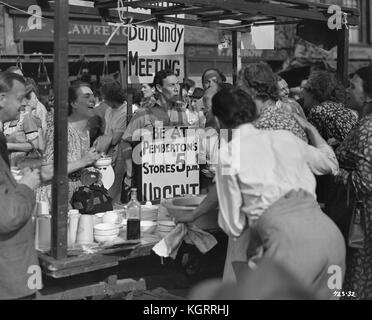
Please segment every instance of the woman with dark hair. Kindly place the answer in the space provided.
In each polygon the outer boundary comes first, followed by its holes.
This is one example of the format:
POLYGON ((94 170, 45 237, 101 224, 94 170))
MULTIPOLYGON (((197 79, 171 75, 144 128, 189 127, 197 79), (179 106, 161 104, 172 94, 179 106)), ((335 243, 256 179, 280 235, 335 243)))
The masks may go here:
MULTIPOLYGON (((372 299, 372 160, 372 115, 369 111, 372 105, 372 67, 370 66, 358 70, 351 80, 351 84, 348 90, 348 104, 353 108, 359 111, 361 118, 359 123, 345 139, 336 151, 337 156, 340 164, 341 170, 338 178, 345 186, 350 184, 352 193, 351 199, 357 198, 365 204, 365 234, 364 247, 360 249, 352 248, 348 248, 347 263, 345 282, 343 290, 347 291, 355 292, 355 298, 363 300, 372 299)), ((350 205, 350 209, 354 206, 350 205)))
POLYGON ((337 80, 335 74, 325 71, 319 71, 310 75, 310 76, 303 90, 304 106, 305 110, 308 114, 308 119, 317 129, 325 140, 330 142, 334 145, 341 143, 346 137, 357 123, 358 119, 357 113, 345 106, 345 98, 344 94, 345 90, 341 84, 337 80))
POLYGON ((147 84, 147 83, 143 84, 142 83, 141 91, 143 96, 140 104, 140 108, 150 108, 152 107, 156 104, 156 100, 155 96, 156 90, 155 86, 151 83, 147 84))
POLYGON ((240 88, 219 91, 213 98, 213 112, 218 119, 221 128, 232 132, 228 142, 221 139, 218 165, 216 175, 216 181, 219 203, 219 226, 230 236, 224 276, 225 280, 234 281, 231 262, 248 260, 250 266, 254 268, 259 252, 261 257, 269 258, 282 264, 306 286, 321 299, 329 299, 334 295, 328 285, 328 267, 333 265, 344 266, 345 252, 343 237, 336 226, 320 209, 316 201, 315 190, 315 176, 330 173, 337 174, 338 164, 334 153, 312 125, 298 115, 294 115, 296 120, 309 136, 312 147, 287 130, 258 130, 253 124, 258 115, 254 100, 240 88))
MULTIPOLYGON (((93 110, 95 103, 94 95, 89 85, 83 82, 78 81, 69 87, 68 132, 68 151, 67 155, 69 179, 69 199, 71 199, 73 193, 77 188, 81 186, 80 177, 80 170, 94 163, 100 156, 94 148, 90 148, 90 139, 88 121, 93 115, 93 110)), ((44 158, 42 170, 43 180, 47 181, 52 179, 53 175, 54 145, 54 125, 48 128, 46 139, 46 145, 44 153, 44 158)), ((48 185, 48 196, 50 200, 51 190, 50 185, 48 185)))
POLYGON ((276 104, 276 102, 279 98, 279 92, 277 84, 277 77, 267 63, 261 62, 259 63, 253 63, 248 65, 239 72, 237 84, 238 86, 252 96, 258 109, 259 117, 254 123, 254 124, 257 129, 270 130, 288 130, 303 140, 307 142, 307 137, 303 129, 299 125, 293 117, 292 113, 288 112, 276 104))

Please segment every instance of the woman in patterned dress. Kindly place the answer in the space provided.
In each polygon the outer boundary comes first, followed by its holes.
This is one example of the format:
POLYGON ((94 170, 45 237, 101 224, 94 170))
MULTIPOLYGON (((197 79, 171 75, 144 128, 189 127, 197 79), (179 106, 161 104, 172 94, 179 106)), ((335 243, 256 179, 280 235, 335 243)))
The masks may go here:
MULTIPOLYGON (((323 138, 335 149, 343 141, 358 122, 358 113, 346 106, 345 101, 344 87, 337 81, 335 74, 325 71, 318 71, 311 74, 303 90, 304 108, 308 115, 308 121, 315 126, 323 138)), ((346 189, 336 183, 334 177, 330 175, 317 177, 317 198, 320 203, 324 204, 324 210, 338 226, 346 238, 347 238, 350 220, 349 210, 341 210, 346 208, 346 189)))
POLYGON ((345 98, 343 94, 344 88, 338 83, 334 74, 324 71, 320 71, 312 74, 309 79, 303 91, 304 103, 305 110, 308 112, 308 121, 314 125, 325 140, 328 141, 332 139, 335 143, 341 143, 346 137, 357 123, 358 119, 358 114, 353 110, 346 107, 344 103, 345 98))
POLYGON ((339 178, 345 185, 350 178, 353 185, 353 192, 366 203, 366 236, 365 247, 361 249, 348 248, 346 272, 343 291, 355 295, 356 299, 372 299, 372 115, 369 110, 370 110, 372 99, 372 67, 366 67, 357 71, 352 79, 350 88, 348 89, 349 97, 348 101, 352 106, 360 109, 362 117, 358 125, 344 141, 336 151, 341 169, 339 178))
MULTIPOLYGON (((88 84, 81 82, 77 82, 69 88, 69 106, 68 129, 68 153, 69 193, 69 201, 74 191, 81 185, 80 180, 80 170, 94 163, 100 156, 95 149, 90 148, 90 142, 88 120, 94 115, 93 110, 95 101, 93 93, 88 84)), ((53 173, 54 147, 54 125, 48 128, 46 136, 46 145, 44 153, 44 158, 42 172, 44 182, 52 179, 53 173)), ((47 196, 51 200, 51 188, 48 184, 47 196)))

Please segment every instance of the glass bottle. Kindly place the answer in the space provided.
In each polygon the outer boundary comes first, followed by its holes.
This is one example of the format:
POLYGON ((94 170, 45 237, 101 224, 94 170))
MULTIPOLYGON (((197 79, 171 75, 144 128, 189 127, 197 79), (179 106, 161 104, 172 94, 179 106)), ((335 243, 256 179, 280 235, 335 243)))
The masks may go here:
POLYGON ((141 236, 140 232, 141 210, 141 205, 139 201, 137 199, 137 189, 132 187, 131 192, 131 199, 127 206, 127 240, 140 240, 141 236))

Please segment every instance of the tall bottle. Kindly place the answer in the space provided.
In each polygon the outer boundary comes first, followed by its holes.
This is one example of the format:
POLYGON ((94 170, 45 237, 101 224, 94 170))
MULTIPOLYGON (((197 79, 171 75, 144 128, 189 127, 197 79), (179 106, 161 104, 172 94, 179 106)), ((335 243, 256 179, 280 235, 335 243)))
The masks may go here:
POLYGON ((131 192, 131 199, 127 206, 127 240, 140 240, 141 236, 140 232, 141 210, 141 205, 139 201, 137 199, 137 189, 132 187, 131 192))

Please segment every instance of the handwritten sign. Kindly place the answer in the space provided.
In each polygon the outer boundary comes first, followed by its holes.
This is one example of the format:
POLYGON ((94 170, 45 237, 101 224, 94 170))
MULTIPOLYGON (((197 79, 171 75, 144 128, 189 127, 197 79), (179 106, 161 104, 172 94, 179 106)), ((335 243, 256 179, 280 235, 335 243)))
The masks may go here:
POLYGON ((128 36, 128 49, 129 83, 133 84, 142 83, 152 83, 155 73, 163 69, 172 69, 181 81, 184 76, 184 27, 175 24, 173 25, 160 23, 156 28, 141 26, 131 27, 128 36))
POLYGON ((149 139, 143 139, 141 148, 142 154, 142 200, 149 201, 170 198, 187 194, 199 195, 199 166, 197 160, 197 155, 199 152, 199 145, 195 129, 184 127, 171 127, 161 128, 154 128, 154 135, 149 139))

